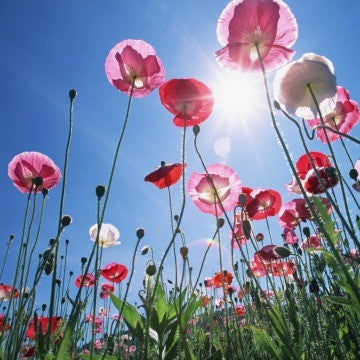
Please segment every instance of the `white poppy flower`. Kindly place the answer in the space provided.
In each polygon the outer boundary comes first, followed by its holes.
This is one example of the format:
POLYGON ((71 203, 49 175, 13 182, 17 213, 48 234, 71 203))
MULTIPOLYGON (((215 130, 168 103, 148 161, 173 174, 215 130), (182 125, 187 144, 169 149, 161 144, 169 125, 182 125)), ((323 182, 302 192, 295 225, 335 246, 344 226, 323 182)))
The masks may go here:
MULTIPOLYGON (((101 227, 100 233, 99 236, 99 245, 105 248, 120 244, 120 242, 116 240, 119 238, 120 234, 118 230, 115 226, 111 224, 107 224, 103 223, 101 227)), ((97 234, 98 232, 98 228, 97 223, 90 228, 89 233, 92 241, 96 241, 97 234)))
POLYGON ((289 63, 277 72, 274 81, 274 97, 284 108, 287 112, 306 119, 311 119, 319 116, 316 106, 312 97, 308 86, 310 85, 314 93, 323 116, 331 112, 336 105, 336 95, 337 91, 333 65, 330 60, 322 56, 312 53, 308 53, 303 55, 300 60, 289 63))

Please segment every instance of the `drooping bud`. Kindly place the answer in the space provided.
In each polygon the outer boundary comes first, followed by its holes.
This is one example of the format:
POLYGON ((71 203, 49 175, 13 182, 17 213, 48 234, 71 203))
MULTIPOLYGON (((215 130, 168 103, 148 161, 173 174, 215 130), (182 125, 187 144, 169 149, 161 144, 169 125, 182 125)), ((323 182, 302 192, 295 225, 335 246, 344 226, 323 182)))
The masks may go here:
POLYGON ((304 227, 303 229, 303 233, 306 237, 310 237, 310 231, 309 227, 304 227))
POLYGON ((138 239, 142 239, 143 238, 145 234, 145 230, 143 228, 139 228, 138 230, 137 228, 136 235, 138 239))
POLYGON ((71 216, 69 215, 64 215, 61 220, 61 224, 64 228, 65 227, 71 224, 72 220, 71 216))
POLYGON ((77 95, 77 91, 75 89, 71 89, 69 92, 69 97, 71 101, 73 101, 77 95))
POLYGON ((199 125, 195 125, 194 127, 193 125, 193 132, 196 137, 200 132, 200 126, 199 125))
POLYGON ((264 240, 264 235, 262 233, 258 233, 255 238, 256 240, 256 241, 260 242, 264 240))
POLYGON ((47 188, 43 188, 42 190, 42 194, 44 197, 48 195, 48 189, 47 188))
POLYGON ((96 195, 98 198, 99 199, 103 197, 105 193, 106 188, 104 188, 106 187, 102 185, 98 185, 95 190, 96 194, 96 195))
POLYGON ((281 258, 285 258, 289 256, 290 254, 290 250, 288 248, 284 247, 275 247, 274 250, 278 257, 281 258))
POLYGON ((149 264, 146 268, 146 274, 149 276, 154 276, 156 273, 156 265, 153 263, 149 264))
POLYGON ((217 221, 217 226, 219 229, 222 228, 225 222, 223 218, 219 218, 217 221))
POLYGON ((186 247, 181 247, 180 249, 180 253, 184 260, 187 256, 188 254, 188 248, 186 247))
POLYGON ((150 247, 148 246, 144 246, 141 251, 141 255, 145 255, 150 251, 150 247))
POLYGON ((358 171, 355 169, 351 169, 349 173, 350 178, 355 181, 357 181, 358 175, 358 171))

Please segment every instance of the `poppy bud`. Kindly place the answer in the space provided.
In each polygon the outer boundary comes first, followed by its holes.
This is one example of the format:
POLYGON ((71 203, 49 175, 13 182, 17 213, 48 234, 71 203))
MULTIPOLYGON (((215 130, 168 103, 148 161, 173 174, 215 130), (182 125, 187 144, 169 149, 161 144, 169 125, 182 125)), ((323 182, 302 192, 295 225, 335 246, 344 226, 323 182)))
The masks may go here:
POLYGON ((48 189, 47 188, 43 188, 42 190, 42 194, 43 196, 47 196, 48 192, 48 189))
POLYGON ((87 262, 87 258, 86 257, 82 257, 81 260, 82 265, 83 265, 87 262))
POLYGON ((55 283, 56 281, 56 286, 57 284, 60 288, 61 282, 61 280, 60 279, 56 279, 55 283))
POLYGON ((247 200, 247 198, 246 194, 243 193, 239 195, 238 199, 238 203, 242 206, 244 206, 247 200))
POLYGON ((156 267, 154 263, 153 264, 149 264, 146 268, 146 273, 148 276, 152 276, 155 275, 156 271, 156 267))
POLYGON ((143 238, 145 234, 145 230, 143 228, 139 228, 138 230, 137 228, 136 235, 138 239, 139 239, 143 238))
POLYGON ((166 163, 164 162, 166 161, 161 161, 160 165, 161 163, 161 167, 164 167, 166 163))
POLYGON ((14 238, 16 236, 12 234, 10 234, 9 238, 11 242, 14 238))
POLYGON ((69 274, 70 277, 73 276, 73 271, 70 271, 69 274))
POLYGON ((70 244, 69 243, 69 240, 67 238, 65 241, 66 245, 70 244))
POLYGON ((199 125, 195 125, 194 127, 193 125, 193 132, 196 137, 200 132, 200 126, 199 125))
POLYGON ((303 233, 306 237, 310 237, 310 231, 309 227, 304 227, 303 229, 303 233))
POLYGON ((359 172, 355 169, 351 169, 349 173, 350 178, 354 180, 355 181, 357 181, 358 173, 359 172))
POLYGON ((187 256, 188 254, 188 248, 186 247, 181 247, 180 249, 180 253, 184 260, 187 256))
POLYGON ((238 262, 235 262, 234 266, 234 270, 237 271, 238 269, 238 262))
POLYGON ((102 198, 105 193, 106 188, 104 188, 106 187, 102 185, 98 185, 96 188, 96 195, 98 198, 98 199, 102 198))
POLYGON ((46 310, 47 306, 47 304, 42 304, 42 311, 44 312, 46 310))
POLYGON ((69 226, 72 221, 72 219, 70 215, 64 215, 61 220, 61 225, 64 227, 69 226))
POLYGON ((144 246, 141 251, 142 256, 143 255, 145 255, 150 251, 150 247, 148 246, 144 246))
POLYGON ((71 101, 74 100, 75 96, 76 98, 77 92, 75 89, 71 89, 69 92, 69 97, 71 101))
POLYGON ((174 215, 174 219, 177 223, 179 219, 179 216, 178 215, 174 215))
POLYGON ((33 180, 33 184, 37 187, 41 186, 43 183, 43 179, 40 177, 35 177, 33 180))
POLYGON ((289 256, 290 254, 290 250, 288 248, 284 247, 275 247, 274 250, 278 257, 281 258, 285 258, 289 256))
POLYGON ((258 233, 255 238, 256 240, 256 241, 260 242, 264 240, 264 235, 262 233, 258 233))
POLYGON ((217 222, 217 226, 219 229, 223 227, 224 223, 225 222, 223 218, 219 218, 217 222))
POLYGON ((275 109, 280 110, 281 108, 279 103, 278 103, 275 99, 274 104, 275 109))

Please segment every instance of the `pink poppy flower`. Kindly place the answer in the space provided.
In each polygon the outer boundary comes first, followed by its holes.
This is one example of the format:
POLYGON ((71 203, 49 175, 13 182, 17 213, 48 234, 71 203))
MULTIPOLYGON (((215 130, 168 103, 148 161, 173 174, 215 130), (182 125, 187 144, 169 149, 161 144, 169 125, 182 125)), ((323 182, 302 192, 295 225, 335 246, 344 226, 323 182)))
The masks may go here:
MULTIPOLYGON (((325 125, 343 133, 348 134, 352 129, 360 120, 360 115, 359 110, 358 103, 350 99, 349 92, 343 87, 337 86, 336 103, 335 109, 324 117, 324 121, 325 125)), ((341 138, 341 136, 331 131, 319 128, 316 131, 317 138, 326 144, 326 139, 325 135, 325 131, 330 142, 333 142, 341 138)), ((320 118, 316 118, 307 120, 310 127, 314 128, 322 124, 320 118)))
POLYGON ((83 275, 84 276, 80 275, 75 279, 75 286, 79 288, 80 288, 82 280, 83 282, 83 287, 90 287, 95 285, 95 276, 91 274, 85 274, 83 275), (84 281, 83 279, 84 277, 84 281))
POLYGON ((294 245, 294 244, 298 243, 299 240, 294 230, 294 229, 285 228, 283 233, 282 235, 285 242, 286 243, 290 245, 294 245))
POLYGON ((245 308, 241 305, 237 305, 235 308, 235 312, 238 317, 240 317, 244 315, 245 313, 245 308))
POLYGON ((301 221, 301 218, 298 212, 297 213, 296 203, 292 201, 286 202, 288 203, 283 204, 279 212, 279 216, 278 221, 281 227, 288 229, 292 229, 298 225, 301 221))
POLYGON ((278 247, 275 245, 266 245, 256 252, 255 251, 254 257, 254 261, 255 261, 259 263, 268 264, 274 261, 279 259, 279 257, 275 250, 278 247))
POLYGON ((297 182, 295 177, 293 177, 291 181, 292 182, 286 183, 284 185, 285 189, 290 192, 296 194, 301 195, 302 193, 299 184, 297 182))
POLYGON ((282 202, 281 195, 277 191, 269 189, 257 189, 251 192, 251 196, 252 200, 248 204, 246 208, 249 216, 253 220, 261 220, 267 217, 276 215, 279 211, 281 207, 282 202))
POLYGON ((129 96, 131 92, 131 85, 134 80, 134 86, 132 94, 133 97, 141 98, 147 95, 164 82, 165 76, 165 72, 160 58, 156 56, 156 52, 152 46, 144 41, 128 39, 121 42, 111 49, 105 61, 105 69, 107 77, 110 83, 120 91, 124 92, 129 96))
POLYGON ((213 285, 213 279, 208 277, 207 276, 204 280, 204 286, 207 288, 211 288, 213 285))
MULTIPOLYGON (((146 176, 144 180, 152 183, 160 189, 164 188, 169 187, 177 182, 181 178, 183 171, 182 164, 176 163, 172 164, 168 164, 162 163, 161 167, 146 176)), ((185 166, 186 168, 186 163, 185 166)))
MULTIPOLYGON (((13 291, 13 287, 9 285, 6 285, 0 284, 0 301, 6 301, 10 299, 13 291)), ((19 294, 15 289, 14 295, 13 293, 13 298, 17 298, 19 295, 19 294)))
POLYGON ((296 271, 296 265, 294 261, 292 260, 288 260, 290 261, 283 262, 279 262, 273 265, 272 268, 272 275, 278 277, 291 277, 296 271))
MULTIPOLYGON (((230 211, 234 209, 237 203, 239 194, 241 193, 241 182, 236 173, 229 167, 223 164, 214 164, 206 168, 209 174, 215 187, 222 204, 225 211, 230 211)), ((190 177, 188 183, 188 191, 191 198, 194 203, 202 212, 220 216, 224 213, 219 203, 212 185, 206 173, 202 174, 195 172, 193 172, 190 177), (215 208, 215 203, 216 205, 216 211, 215 208)))
POLYGON ((302 245, 301 243, 301 248, 306 249, 322 249, 323 247, 321 241, 321 239, 316 235, 311 235, 310 237, 303 241, 302 245))
POLYGON ((270 266, 271 265, 263 263, 259 262, 259 259, 256 259, 254 258, 249 261, 251 271, 255 277, 262 277, 268 275, 266 274, 270 273, 270 266))
POLYGON ((220 43, 223 47, 215 53, 216 59, 221 66, 234 70, 256 72, 261 70, 256 47, 258 45, 265 69, 271 70, 279 67, 290 61, 294 54, 294 51, 290 49, 297 39, 298 31, 296 20, 287 5, 280 0, 236 0, 229 3, 220 16, 217 27, 217 36, 220 43))
POLYGON ((240 246, 245 245, 248 241, 248 240, 245 236, 243 229, 243 224, 242 213, 240 212, 235 215, 234 230, 234 234, 230 229, 230 233, 231 245, 233 249, 238 249, 239 247, 240 246))
POLYGON ((108 263, 101 271, 101 275, 106 279, 111 282, 119 283, 121 281, 125 279, 128 273, 128 269, 123 265, 116 263, 108 263))
POLYGON ((61 179, 61 173, 59 169, 49 157, 38 152, 22 152, 14 157, 8 165, 8 175, 13 182, 14 186, 20 191, 24 193, 29 193, 33 186, 33 182, 35 178, 41 178, 42 184, 36 187, 36 192, 41 192, 43 188, 49 189, 53 188, 61 179))
POLYGON ((101 285, 101 287, 100 298, 104 299, 109 297, 110 296, 108 292, 108 291, 113 292, 115 291, 115 287, 111 284, 109 284, 105 283, 101 285))
POLYGON ((183 127, 184 125, 186 114, 186 127, 197 125, 206 120, 212 112, 214 99, 211 90, 203 83, 195 79, 172 79, 162 84, 159 90, 160 99, 162 103, 168 111, 175 115, 173 122, 177 127, 183 127))

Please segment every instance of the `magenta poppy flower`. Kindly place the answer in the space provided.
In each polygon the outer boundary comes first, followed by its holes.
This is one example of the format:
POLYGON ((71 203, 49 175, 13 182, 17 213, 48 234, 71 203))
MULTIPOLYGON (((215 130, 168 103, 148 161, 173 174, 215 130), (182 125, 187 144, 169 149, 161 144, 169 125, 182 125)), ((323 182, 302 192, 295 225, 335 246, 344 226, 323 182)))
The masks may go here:
POLYGON ((270 263, 279 259, 279 257, 275 250, 278 247, 275 245, 266 245, 256 252, 255 251, 254 257, 254 261, 258 261, 257 262, 266 264, 270 263))
POLYGON ((321 241, 321 239, 316 235, 311 235, 310 237, 303 241, 302 245, 301 243, 301 248, 306 249, 312 250, 321 249, 323 248, 321 241))
MULTIPOLYGON (((357 102, 350 100, 349 92, 343 87, 337 86, 336 103, 335 109, 324 117, 324 121, 325 125, 343 133, 348 134, 356 124, 360 121, 360 117, 359 108, 357 102)), ((320 128, 316 130, 316 134, 318 139, 325 143, 327 142, 325 135, 325 131, 328 138, 331 143, 341 138, 341 136, 331 131, 320 128)), ((316 118, 307 120, 310 127, 314 128, 322 124, 320 118, 316 118)))
POLYGON ((76 287, 80 288, 82 280, 83 282, 83 287, 90 287, 95 285, 95 276, 91 274, 83 274, 85 275, 80 275, 75 279, 75 283, 74 281, 76 287), (83 279, 84 277, 84 281, 83 279))
POLYGON ((43 188, 50 189, 54 187, 61 179, 61 173, 59 169, 49 157, 38 152, 22 152, 14 157, 10 162, 8 166, 8 175, 20 192, 29 193, 33 186, 34 179, 38 178, 42 178, 42 184, 36 187, 36 192, 41 192, 43 188))
POLYGON ((195 79, 172 79, 162 84, 159 90, 160 99, 162 103, 168 111, 175 115, 173 122, 177 127, 184 127, 185 117, 186 114, 186 127, 197 125, 206 120, 212 112, 214 99, 211 90, 203 83, 195 79))
POLYGON ((108 291, 113 292, 115 291, 115 287, 111 284, 109 284, 105 283, 101 285, 101 287, 100 298, 104 299, 109 297, 110 296, 108 292, 108 291))
POLYGON ((234 227, 234 235, 232 231, 230 231, 230 233, 231 245, 233 249, 238 249, 239 247, 240 246, 245 245, 248 241, 248 240, 245 235, 243 229, 243 221, 242 214, 238 212, 235 216, 234 227))
POLYGON ((162 62, 151 45, 142 40, 135 40, 130 39, 120 42, 111 49, 105 61, 105 69, 108 80, 112 85, 120 91, 124 92, 129 96, 131 92, 131 85, 134 81, 132 96, 141 98, 147 95, 164 82, 165 77, 165 73, 162 62))
POLYGON ((246 208, 249 216, 252 220, 261 220, 267 217, 273 216, 277 214, 280 210, 282 203, 281 195, 277 191, 269 189, 256 189, 251 192, 251 200, 248 204, 246 208))
MULTIPOLYGON (((215 187, 222 204, 225 211, 230 211, 234 209, 238 201, 238 197, 242 190, 241 182, 236 173, 229 167, 223 164, 214 164, 206 168, 209 174, 215 187)), ((194 203, 202 212, 220 216, 224 213, 216 196, 212 185, 206 173, 202 174, 195 172, 191 174, 188 183, 188 191, 191 198, 194 203), (215 208, 215 203, 216 205, 216 211, 215 208)))
MULTIPOLYGON (((169 187, 177 182, 181 178, 183 171, 182 164, 177 163, 171 164, 165 164, 165 163, 156 170, 146 176, 144 180, 152 183, 160 189, 164 188, 169 187)), ((186 163, 185 166, 186 168, 186 163)))
POLYGON ((279 216, 278 221, 281 227, 289 229, 293 229, 295 227, 301 222, 301 218, 296 208, 296 203, 292 201, 290 201, 284 204, 283 204, 279 212, 279 216))
POLYGON ((108 263, 101 271, 101 275, 107 280, 111 282, 119 283, 121 281, 125 279, 128 273, 128 269, 123 265, 116 263, 108 263))
POLYGON ((261 70, 256 47, 258 45, 265 69, 270 70, 278 68, 291 60, 295 52, 289 48, 296 42, 298 31, 296 20, 287 5, 280 0, 235 0, 230 2, 220 15, 217 27, 217 36, 220 43, 223 47, 215 53, 216 59, 219 64, 224 67, 233 70, 256 72, 261 70))

